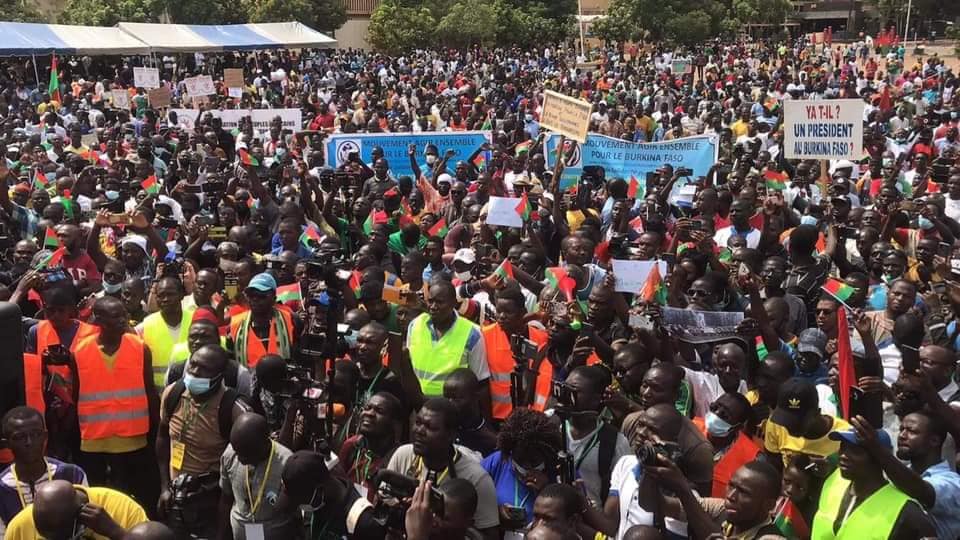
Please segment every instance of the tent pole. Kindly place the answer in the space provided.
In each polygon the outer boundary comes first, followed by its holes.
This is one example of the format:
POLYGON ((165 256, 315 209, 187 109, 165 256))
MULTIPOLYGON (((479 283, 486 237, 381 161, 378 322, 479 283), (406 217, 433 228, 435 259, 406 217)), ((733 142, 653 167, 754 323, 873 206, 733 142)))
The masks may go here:
POLYGON ((35 74, 35 78, 39 89, 40 83, 38 71, 35 54, 31 54, 32 58, 33 67, 35 74))

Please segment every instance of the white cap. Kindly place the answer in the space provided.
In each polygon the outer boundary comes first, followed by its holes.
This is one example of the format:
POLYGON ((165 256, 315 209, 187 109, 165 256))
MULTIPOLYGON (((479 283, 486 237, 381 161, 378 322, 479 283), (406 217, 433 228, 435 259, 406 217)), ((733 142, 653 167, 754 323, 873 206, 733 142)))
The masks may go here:
POLYGON ((453 261, 461 261, 468 264, 474 264, 476 261, 476 255, 473 249, 467 248, 462 248, 457 250, 454 257, 453 261))
POLYGON ((445 183, 452 184, 453 178, 450 174, 446 173, 442 173, 444 174, 440 174, 437 178, 437 183, 445 183))

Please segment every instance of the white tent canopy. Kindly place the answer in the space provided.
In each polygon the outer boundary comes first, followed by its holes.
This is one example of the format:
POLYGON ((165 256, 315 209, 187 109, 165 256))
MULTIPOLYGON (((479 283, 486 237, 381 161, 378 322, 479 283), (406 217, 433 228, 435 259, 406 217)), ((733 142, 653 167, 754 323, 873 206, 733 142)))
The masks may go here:
POLYGON ((298 22, 266 23, 230 25, 197 25, 134 23, 120 22, 117 28, 144 43, 154 52, 213 52, 239 50, 251 50, 281 48, 327 48, 335 46, 337 41, 298 22))
POLYGON ((119 55, 150 54, 150 49, 146 44, 134 37, 114 27, 69 26, 68 25, 0 22, 0 35, 4 36, 0 44, 0 55, 11 56, 42 54, 119 55))

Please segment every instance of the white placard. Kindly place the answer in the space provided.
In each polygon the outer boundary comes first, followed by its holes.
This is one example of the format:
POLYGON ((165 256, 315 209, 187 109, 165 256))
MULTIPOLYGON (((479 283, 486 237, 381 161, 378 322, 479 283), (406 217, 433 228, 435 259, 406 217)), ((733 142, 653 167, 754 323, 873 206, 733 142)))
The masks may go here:
POLYGON ((194 77, 185 79, 184 81, 188 95, 194 97, 210 95, 215 93, 215 89, 213 81, 211 77, 207 75, 201 75, 194 77))
POLYGON ((129 96, 126 90, 120 89, 122 90, 111 90, 111 102, 114 108, 121 109, 130 109, 129 96))
POLYGON ((490 197, 486 223, 490 225, 498 225, 518 228, 522 228, 523 224, 522 218, 516 209, 522 199, 518 198, 494 197, 490 197))
POLYGON ((234 98, 242 98, 242 94, 243 90, 242 88, 233 87, 229 87, 228 90, 228 96, 234 98))
POLYGON ((855 99, 813 101, 805 100, 783 100, 784 114, 784 143, 785 157, 789 159, 847 159, 857 161, 863 157, 863 115, 865 102, 855 99))
POLYGON ((141 67, 134 67, 134 83, 136 87, 140 87, 148 89, 159 88, 160 82, 159 72, 157 68, 141 67))
POLYGON ((229 131, 238 127, 241 118, 247 116, 251 117, 255 131, 265 131, 269 129, 270 121, 278 115, 281 119, 283 129, 293 131, 300 131, 302 127, 302 109, 235 109, 200 111, 196 109, 171 109, 171 112, 177 113, 177 125, 189 131, 194 130, 198 115, 210 113, 215 117, 220 118, 224 129, 229 131))
POLYGON ((665 280, 667 272, 667 263, 664 261, 642 261, 622 260, 612 259, 613 272, 616 279, 615 292, 636 293, 641 291, 655 263, 658 266, 661 277, 665 280))

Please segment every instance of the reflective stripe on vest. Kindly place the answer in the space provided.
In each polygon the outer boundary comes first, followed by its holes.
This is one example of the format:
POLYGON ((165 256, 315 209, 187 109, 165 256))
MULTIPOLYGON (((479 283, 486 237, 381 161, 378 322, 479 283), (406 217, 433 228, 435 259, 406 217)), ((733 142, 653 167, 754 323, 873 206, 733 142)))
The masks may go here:
POLYGON ((132 437, 146 434, 149 430, 149 410, 146 389, 144 383, 144 343, 137 335, 127 333, 123 335, 120 346, 114 356, 115 360, 111 369, 107 366, 96 338, 84 340, 76 352, 79 381, 79 397, 77 410, 82 440, 96 440, 111 437, 132 437))
POLYGON ((179 343, 186 343, 189 332, 189 328, 195 309, 183 309, 178 338, 175 342, 171 337, 169 327, 159 311, 146 317, 143 322, 143 339, 150 348, 153 368, 154 383, 158 389, 163 387, 166 370, 170 360, 171 353, 175 345, 179 343))
POLYGON ((840 508, 846 491, 852 481, 842 478, 839 468, 826 480, 821 493, 818 509, 814 517, 811 540, 823 540, 846 539, 856 540, 868 538, 885 539, 889 537, 904 505, 911 499, 889 483, 875 492, 854 509, 841 525, 838 531, 834 533, 833 526, 839 512, 845 512, 846 508, 840 508))
MULTIPOLYGON (((486 355, 491 374, 490 388, 493 418, 502 420, 509 416, 513 408, 510 395, 511 387, 511 375, 515 367, 515 361, 508 336, 499 324, 492 324, 482 328, 486 355)), ((535 327, 527 327, 530 340, 537 344, 538 348, 542 348, 549 338, 545 332, 535 327)))
MULTIPOLYGON (((253 369, 262 357, 268 354, 278 354, 279 344, 276 335, 276 322, 271 318, 269 329, 267 348, 265 350, 261 339, 255 333, 251 324, 247 334, 246 364, 240 363, 245 367, 253 369)), ((235 344, 241 326, 253 313, 248 310, 237 316, 233 317, 231 321, 230 334, 235 344)), ((283 309, 276 310, 283 317, 288 333, 288 342, 292 346, 294 342, 293 333, 295 329, 292 315, 289 310, 283 309)))
POLYGON ((409 349, 412 365, 421 385, 424 396, 437 397, 442 395, 444 381, 451 372, 462 367, 468 367, 469 363, 466 358, 466 345, 472 331, 475 327, 472 322, 461 316, 457 316, 453 326, 434 343, 428 323, 430 314, 422 314, 414 320, 409 349))
MULTIPOLYGON (((46 320, 42 320, 37 324, 36 339, 37 340, 36 347, 37 355, 42 357, 43 352, 53 345, 60 345, 61 342, 58 334, 50 321, 46 320)), ((79 344, 89 337, 97 334, 99 330, 97 326, 78 321, 78 326, 74 338, 71 344, 70 351, 75 353, 79 344)), ((71 392, 73 383, 72 374, 68 366, 47 366, 49 374, 62 377, 67 393, 71 392)))
POLYGON ((43 388, 43 383, 42 364, 39 354, 23 353, 23 359, 24 379, 25 397, 26 405, 38 410, 41 414, 45 414, 45 402, 43 388))
MULTIPOLYGON (((533 409, 538 411, 543 412, 552 393, 553 367, 549 360, 545 358, 540 365, 535 386, 535 396, 533 409)), ((596 365, 601 363, 600 359, 594 351, 587 359, 585 365, 596 365)))

